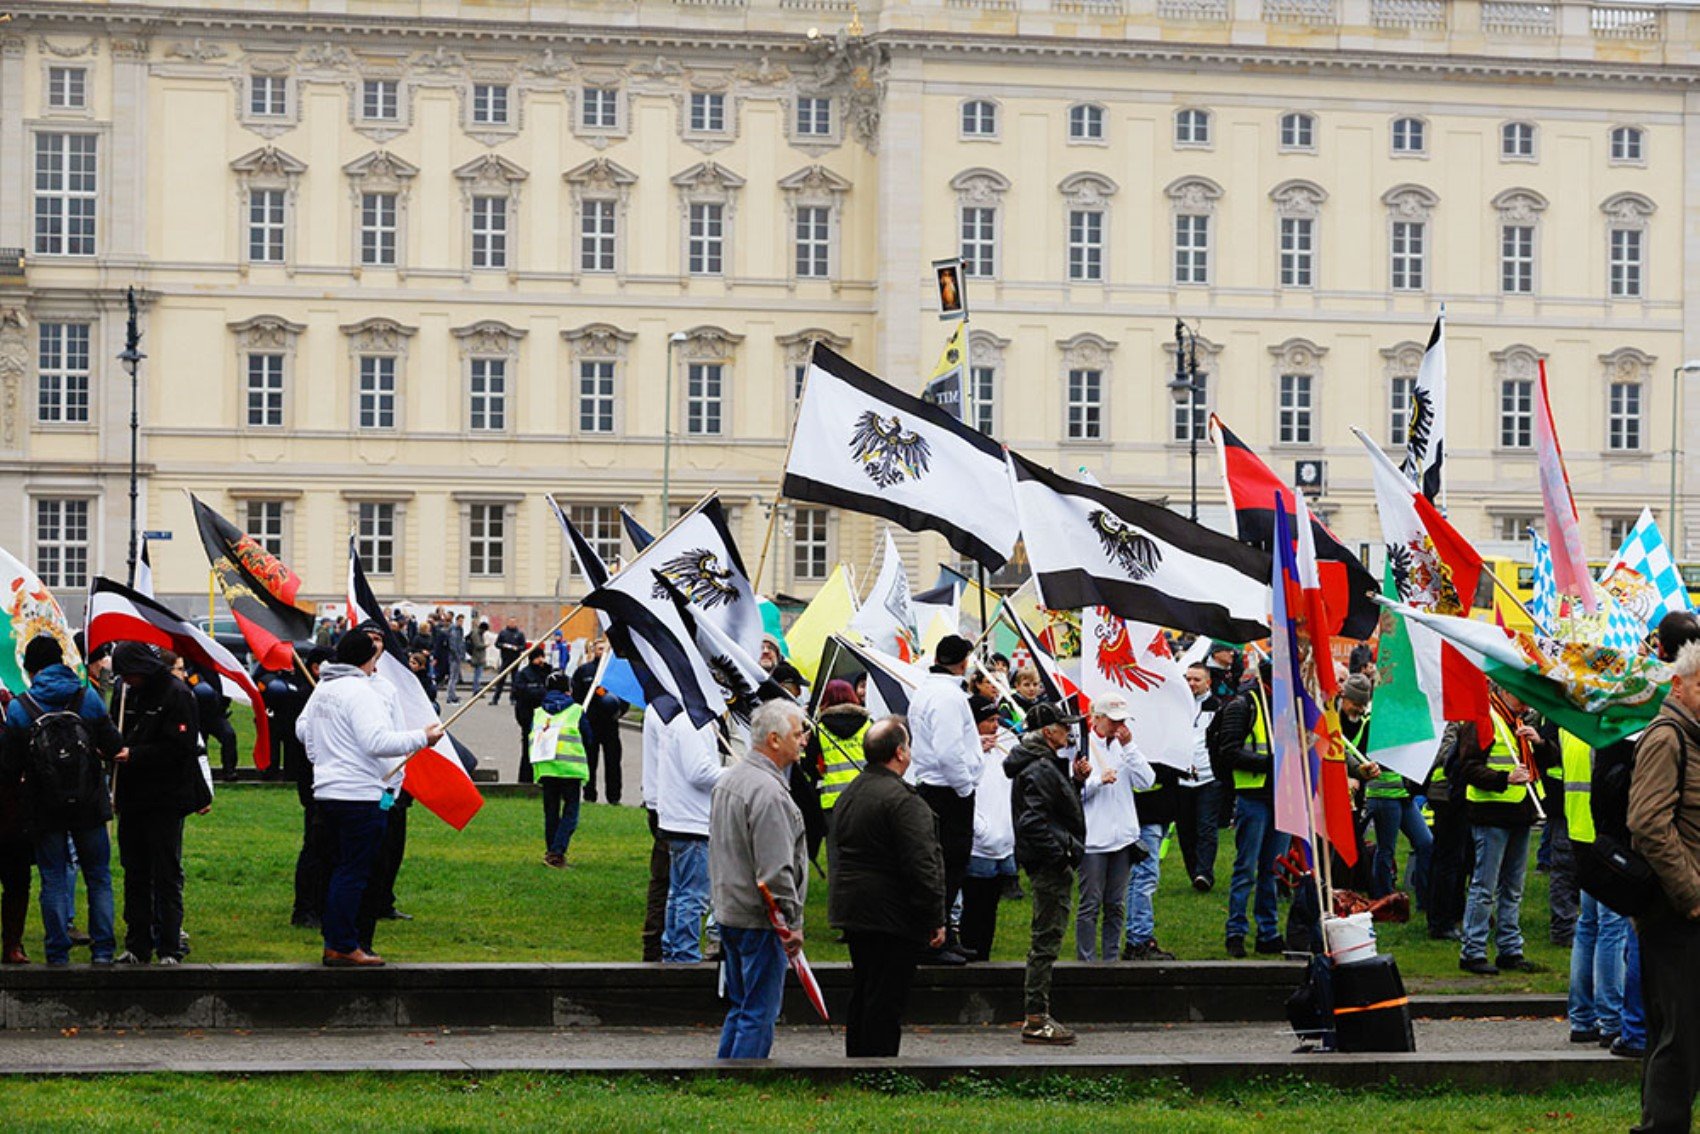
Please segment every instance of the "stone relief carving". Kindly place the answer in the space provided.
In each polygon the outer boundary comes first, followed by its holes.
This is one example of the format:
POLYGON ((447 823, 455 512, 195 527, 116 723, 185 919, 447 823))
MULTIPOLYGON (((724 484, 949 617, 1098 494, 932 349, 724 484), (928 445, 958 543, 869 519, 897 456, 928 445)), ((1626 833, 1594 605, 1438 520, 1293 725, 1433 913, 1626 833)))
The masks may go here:
POLYGON ((624 356, 626 344, 636 339, 635 333, 626 331, 604 322, 598 322, 561 332, 562 338, 572 345, 575 355, 582 359, 619 359, 624 356))
POLYGON ((1426 187, 1409 184, 1393 187, 1383 195, 1382 200, 1396 219, 1422 221, 1428 219, 1439 202, 1438 196, 1426 187))
POLYGON ((1620 192, 1609 197, 1600 205, 1610 224, 1613 228, 1646 229, 1652 215, 1656 210, 1656 205, 1649 199, 1634 192, 1620 192))
POLYGON ((1010 189, 1011 183, 1008 178, 996 171, 984 168, 973 168, 957 174, 950 182, 950 187, 956 191, 958 204, 962 206, 996 206, 1001 200, 1002 195, 1010 189))
POLYGON ((79 44, 59 44, 43 36, 38 39, 39 49, 45 54, 60 58, 74 59, 94 56, 98 54, 98 40, 91 36, 86 42, 79 44))
POLYGON ((546 48, 540 57, 521 64, 522 71, 542 78, 556 80, 562 79, 574 70, 574 64, 565 55, 557 55, 553 48, 546 48))
POLYGON ((1081 332, 1067 339, 1057 341, 1062 353, 1064 369, 1089 369, 1103 371, 1108 370, 1113 350, 1118 344, 1092 332, 1081 332))
POLYGON ((851 339, 822 328, 812 327, 800 331, 775 337, 775 342, 784 349, 787 367, 808 363, 812 357, 815 344, 821 343, 833 350, 841 353, 849 347, 851 339))
POLYGON ((1652 375, 1652 368, 1657 359, 1633 347, 1625 346, 1599 356, 1605 380, 1609 383, 1616 382, 1648 382, 1652 375))
POLYGON ((374 316, 356 323, 342 325, 339 329, 349 338, 350 350, 356 354, 405 354, 409 340, 416 332, 417 328, 405 326, 393 320, 374 316))
POLYGON ((735 347, 745 337, 716 326, 703 325, 686 330, 686 341, 682 344, 681 353, 686 360, 709 361, 723 361, 732 357, 735 347))
POLYGON ((1118 189, 1117 184, 1106 176, 1092 172, 1078 172, 1065 177, 1058 185, 1067 205, 1076 208, 1104 208, 1118 189))
POLYGON ((1177 213, 1192 215, 1209 215, 1215 211, 1216 202, 1223 196, 1223 190, 1219 185, 1208 178, 1194 176, 1177 179, 1164 190, 1177 213))
POLYGON ((1277 368, 1284 372, 1314 374, 1319 370, 1321 360, 1328 352, 1328 348, 1322 347, 1302 337, 1292 337, 1280 344, 1269 348, 1270 353, 1276 360, 1277 368))
POLYGON ((791 78, 791 70, 783 64, 774 66, 765 53, 754 66, 747 63, 738 65, 733 72, 734 77, 752 86, 767 87, 786 82, 791 78))
POLYGON ((877 152, 882 108, 890 64, 890 52, 886 45, 871 42, 863 36, 842 28, 836 36, 812 41, 810 49, 815 58, 814 89, 837 97, 842 103, 846 122, 857 140, 870 152, 877 152))
POLYGON ((1327 193, 1320 186, 1308 181, 1294 179, 1282 182, 1270 191, 1270 197, 1275 202, 1277 215, 1286 218, 1316 218, 1320 213, 1321 206, 1327 199, 1327 193))
POLYGON ((272 350, 290 352, 294 349, 297 336, 307 328, 304 324, 295 323, 273 315, 258 315, 242 321, 228 324, 229 329, 235 334, 239 349, 246 351, 272 350))
POLYGON ((1532 224, 1548 206, 1547 198, 1532 190, 1516 188, 1503 191, 1495 196, 1490 203, 1498 211, 1501 223, 1525 225, 1532 224))
POLYGON ((175 43, 167 49, 166 55, 171 58, 183 59, 196 64, 203 64, 215 60, 225 58, 228 54, 226 49, 214 43, 210 43, 197 36, 192 41, 175 43))
POLYGON ((1387 348, 1382 348, 1380 352, 1385 361, 1385 373, 1388 378, 1408 377, 1413 379, 1418 374, 1425 349, 1424 344, 1408 340, 1387 348))
POLYGON ((438 74, 445 74, 464 70, 466 63, 462 54, 439 45, 434 50, 415 56, 411 63, 417 70, 438 74))
POLYGON ((1538 376, 1539 362, 1548 356, 1524 344, 1516 344, 1499 351, 1491 352, 1490 357, 1495 364, 1496 376, 1501 381, 1509 380, 1534 381, 1538 376))
POLYGON ((482 320, 466 326, 451 329, 451 334, 460 342, 463 355, 511 355, 517 353, 519 343, 528 332, 496 320, 482 320))
POLYGON ((27 333, 28 318, 22 306, 0 307, 0 436, 6 448, 15 448, 17 444, 19 411, 24 381, 30 365, 30 346, 27 333))
POLYGON ((355 62, 352 52, 348 48, 332 43, 326 42, 307 47, 301 52, 300 61, 305 66, 328 70, 342 70, 352 68, 355 62))

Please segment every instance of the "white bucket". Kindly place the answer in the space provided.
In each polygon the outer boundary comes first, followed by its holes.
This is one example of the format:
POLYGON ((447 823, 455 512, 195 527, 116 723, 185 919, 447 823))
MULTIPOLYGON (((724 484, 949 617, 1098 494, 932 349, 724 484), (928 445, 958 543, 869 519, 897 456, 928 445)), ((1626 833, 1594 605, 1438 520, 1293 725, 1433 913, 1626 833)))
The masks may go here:
POLYGON ((1334 917, 1324 917, 1322 926, 1330 957, 1337 964, 1363 960, 1376 955, 1375 935, 1370 912, 1361 912, 1344 918, 1334 917))

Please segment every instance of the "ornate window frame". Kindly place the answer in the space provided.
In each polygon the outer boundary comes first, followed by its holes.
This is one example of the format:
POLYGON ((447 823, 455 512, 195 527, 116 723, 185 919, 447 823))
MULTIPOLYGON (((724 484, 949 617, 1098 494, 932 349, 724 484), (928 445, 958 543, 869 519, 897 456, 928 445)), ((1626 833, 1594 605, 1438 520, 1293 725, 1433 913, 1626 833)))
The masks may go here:
POLYGON ((236 212, 239 271, 245 275, 254 263, 250 258, 249 224, 249 198, 252 190, 281 190, 284 194, 284 258, 280 265, 266 260, 259 264, 265 267, 282 267, 287 274, 293 275, 297 265, 296 215, 300 178, 308 170, 306 164, 277 147, 267 144, 232 161, 229 167, 235 175, 238 208, 236 212))
POLYGON ((1412 114, 1401 114, 1393 118, 1389 124, 1389 154, 1391 158, 1400 160, 1411 159, 1426 160, 1431 154, 1430 139, 1431 124, 1425 116, 1412 114), (1421 146, 1401 148, 1397 145, 1398 126, 1402 123, 1416 123, 1421 135, 1421 146))
POLYGON ((675 420, 680 424, 677 438, 688 442, 700 440, 712 443, 723 443, 735 438, 734 420, 735 363, 736 349, 745 337, 718 326, 703 324, 684 331, 686 337, 675 353, 679 373, 675 375, 678 403, 675 407, 675 420), (689 397, 688 383, 689 367, 693 363, 722 365, 720 401, 720 430, 715 433, 690 433, 686 431, 689 397))
POLYGON ((819 157, 842 146, 844 140, 847 100, 831 91, 814 87, 798 87, 782 100, 786 123, 786 135, 789 146, 813 157, 819 157), (798 130, 799 99, 825 99, 829 105, 829 131, 824 134, 803 134, 798 130))
POLYGON ((486 439, 515 435, 519 409, 519 372, 520 344, 529 332, 495 319, 483 319, 462 327, 452 328, 450 333, 457 340, 460 354, 461 396, 460 430, 466 439, 486 439), (485 428, 474 430, 471 424, 471 364, 474 359, 504 359, 503 422, 500 429, 485 428))
POLYGON ((460 544, 459 567, 462 593, 505 594, 510 592, 517 575, 517 508, 525 499, 524 493, 481 490, 451 493, 459 522, 460 544), (499 508, 502 531, 500 539, 501 571, 497 573, 486 572, 474 574, 471 569, 471 523, 473 507, 499 508))
POLYGON ((1605 434, 1602 438, 1602 454, 1611 459, 1648 459, 1654 456, 1654 449, 1649 446, 1649 414, 1654 364, 1658 359, 1632 346, 1624 346, 1598 356, 1602 369, 1604 404, 1605 434), (1611 388, 1614 384, 1632 383, 1639 386, 1639 400, 1637 438, 1639 444, 1633 448, 1612 448, 1610 444, 1612 419, 1611 388))
POLYGON ((300 337, 307 327, 273 314, 262 314, 226 324, 233 340, 236 377, 236 432, 276 435, 293 427, 294 420, 296 358, 300 337), (281 354, 283 358, 283 405, 281 426, 255 426, 249 424, 247 410, 248 357, 253 354, 281 354))
POLYGON ((1541 215, 1548 207, 1549 201, 1537 191, 1525 188, 1510 188, 1495 195, 1489 203, 1497 214, 1499 294, 1504 295, 1534 295, 1539 293, 1541 276, 1541 215), (1529 227, 1532 231, 1530 287, 1527 292, 1506 289, 1505 269, 1504 230, 1508 227, 1529 227))
POLYGON ((1177 107, 1172 118, 1171 140, 1172 148, 1178 150, 1211 150, 1215 148, 1216 125, 1214 112, 1207 108, 1196 106, 1177 107), (1183 140, 1181 135, 1183 115, 1202 115, 1203 140, 1197 138, 1199 119, 1186 118, 1190 124, 1188 129, 1194 136, 1183 140))
POLYGON ((964 208, 990 208, 994 211, 992 271, 989 277, 967 272, 972 279, 998 279, 1002 277, 1004 243, 1002 233, 1004 216, 1003 199, 1012 186, 1010 180, 998 171, 983 167, 972 167, 957 174, 949 181, 949 186, 956 194, 956 227, 957 244, 960 250, 964 208))
POLYGON ((388 318, 372 317, 353 323, 340 325, 339 329, 345 337, 350 364, 349 401, 349 428, 352 433, 376 434, 405 432, 407 419, 407 364, 410 340, 418 330, 388 318), (394 359, 395 381, 394 404, 394 425, 389 427, 377 426, 364 427, 360 423, 360 367, 362 357, 389 357, 394 359))
POLYGON ((398 65, 363 68, 348 81, 348 118, 350 126, 357 134, 380 146, 408 131, 413 126, 414 110, 413 106, 415 86, 398 65), (366 82, 391 82, 397 85, 397 115, 395 119, 365 118, 365 86, 366 82))
POLYGON ((1328 193, 1320 185, 1305 179, 1289 179, 1275 186, 1269 193, 1276 214, 1275 279, 1277 288, 1283 290, 1315 290, 1320 286, 1319 279, 1322 261, 1320 216, 1323 204, 1328 200, 1328 193), (1283 283, 1281 260, 1281 229, 1283 220, 1307 220, 1311 222, 1310 237, 1310 283, 1283 283))
POLYGON ((1493 407, 1493 450, 1499 453, 1528 455, 1534 453, 1533 434, 1533 399, 1539 395, 1533 388, 1538 381, 1539 365, 1548 355, 1522 343, 1515 343, 1497 351, 1490 352, 1489 358, 1494 364, 1493 407), (1530 445, 1508 445, 1504 443, 1505 410, 1503 401, 1505 384, 1514 381, 1531 383, 1530 445))
POLYGON ((774 403, 790 407, 796 404, 796 392, 795 373, 799 366, 807 368, 811 361, 815 343, 821 343, 840 353, 848 349, 851 341, 849 337, 819 327, 812 327, 776 337, 773 342, 783 350, 783 396, 774 403))
POLYGON ((604 155, 585 162, 564 173, 562 179, 569 184, 573 211, 571 274, 576 277, 587 274, 601 275, 608 274, 600 271, 590 272, 583 268, 582 247, 585 202, 591 200, 615 202, 615 266, 611 274, 616 280, 623 281, 626 273, 626 237, 629 203, 632 187, 638 180, 637 175, 604 155))
POLYGON ((351 200, 351 227, 350 250, 351 273, 357 280, 367 268, 396 271, 398 278, 405 278, 409 265, 409 202, 412 184, 420 169, 383 148, 369 152, 342 167, 348 180, 351 200), (367 193, 393 193, 396 198, 396 261, 394 265, 366 265, 361 262, 362 197, 367 193))
POLYGON ((607 322, 593 322, 579 327, 561 331, 561 338, 567 344, 571 360, 570 419, 566 433, 582 439, 621 439, 625 436, 626 422, 627 362, 628 346, 636 337, 635 333, 623 330, 607 322), (580 406, 582 396, 580 364, 585 362, 611 362, 614 367, 613 419, 611 431, 583 430, 580 406))
POLYGON ((741 130, 741 97, 728 77, 720 74, 702 74, 692 73, 689 84, 675 95, 678 118, 678 133, 683 142, 705 155, 714 153, 731 145, 739 139, 741 130), (693 129, 692 124, 692 103, 697 95, 709 96, 718 95, 723 99, 724 129, 717 131, 693 129))
POLYGON ((1057 186, 1063 198, 1064 256, 1065 260, 1063 278, 1070 284, 1102 285, 1110 279, 1111 219, 1111 199, 1119 190, 1117 183, 1106 175, 1091 171, 1079 171, 1064 177, 1057 186), (1068 260, 1072 245, 1069 239, 1070 214, 1076 210, 1098 212, 1101 216, 1099 236, 1099 273, 1097 279, 1073 278, 1068 260))
POLYGON ((1539 161, 1540 153, 1540 131, 1536 123, 1525 119, 1513 119, 1501 123, 1498 131, 1499 147, 1499 160, 1502 164, 1511 163, 1534 163, 1539 161), (1513 131, 1527 131, 1529 150, 1527 154, 1513 152, 1508 148, 1513 142, 1513 131))
POLYGON ((631 128, 631 92, 621 72, 590 71, 581 73, 569 99, 571 132, 578 139, 599 150, 613 143, 629 137, 631 128), (584 119, 584 91, 591 88, 614 91, 615 122, 614 126, 586 126, 584 119))
POLYGON ((1601 203, 1600 208, 1606 219, 1607 282, 1606 295, 1608 301, 1645 302, 1648 296, 1650 278, 1649 267, 1651 242, 1647 235, 1657 205, 1643 194, 1625 190, 1611 195, 1601 203), (1639 276, 1637 294, 1612 294, 1610 280, 1612 234, 1617 231, 1637 231, 1642 233, 1639 245, 1639 276))
POLYGON ((107 354, 103 346, 108 329, 104 312, 106 305, 69 291, 57 293, 39 293, 30 299, 27 314, 19 307, 0 307, 0 405, 4 405, 5 436, 0 448, 11 449, 17 446, 12 424, 21 418, 26 430, 54 433, 92 433, 100 431, 100 412, 107 354), (43 323, 87 324, 89 328, 88 387, 88 417, 82 421, 45 421, 40 418, 40 328, 43 323))
MULTIPOLYGON (((81 60, 82 51, 73 57, 59 56, 56 49, 44 41, 40 70, 41 81, 40 118, 45 119, 76 121, 94 119, 97 102, 96 77, 98 72, 93 59, 81 60), (81 71, 82 101, 80 105, 63 105, 52 102, 53 85, 52 76, 54 71, 81 71)), ((92 39, 85 53, 91 57, 98 53, 98 43, 92 39)))
POLYGON ((1111 419, 1114 370, 1113 355, 1118 343, 1091 331, 1082 331, 1068 338, 1057 340, 1062 413, 1059 445, 1069 448, 1108 446, 1113 444, 1114 433, 1111 419), (1068 436, 1069 373, 1076 369, 1097 371, 1099 375, 1099 435, 1095 437, 1072 437, 1068 436))
POLYGON ((1218 235, 1213 224, 1207 224, 1207 236, 1204 281, 1183 281, 1178 280, 1178 226, 1175 218, 1186 216, 1213 218, 1224 192, 1221 186, 1211 179, 1198 175, 1186 175, 1171 182, 1164 191, 1171 204, 1169 278, 1171 286, 1206 287, 1215 285, 1215 253, 1218 235))
MULTIPOLYGON (((1209 417, 1217 405, 1221 367, 1220 358, 1225 346, 1202 336, 1188 339, 1187 351, 1190 359, 1195 341, 1199 373, 1205 380, 1205 394, 1202 407, 1204 420, 1199 429, 1198 439, 1201 444, 1208 444, 1209 417)), ((1176 425, 1183 411, 1171 396, 1166 429, 1164 433, 1166 446, 1177 449, 1189 447, 1189 438, 1177 438, 1176 425)), ((1171 339, 1166 339, 1162 345, 1164 356, 1164 375, 1173 375, 1177 372, 1176 343, 1171 339)))
POLYGON ((738 269, 736 227, 738 194, 746 183, 745 179, 711 159, 706 159, 673 176, 669 182, 678 189, 680 227, 679 231, 680 267, 679 275, 682 279, 703 278, 735 279, 738 269), (718 204, 722 206, 721 269, 718 273, 693 274, 690 270, 689 254, 691 206, 697 204, 718 204))
POLYGON ((1649 142, 1649 132, 1646 127, 1636 123, 1617 123, 1608 128, 1607 143, 1608 166, 1644 168, 1648 165, 1647 153, 1649 142), (1634 157, 1617 157, 1614 152, 1619 132, 1632 132, 1636 139, 1638 156, 1634 157))
POLYGON ((485 153, 453 170, 453 175, 459 183, 463 214, 463 231, 466 243, 463 258, 463 278, 470 279, 472 272, 505 272, 511 281, 517 277, 519 270, 520 235, 519 212, 521 187, 530 175, 515 163, 499 155, 485 153), (490 267, 475 267, 472 262, 472 239, 473 205, 475 197, 493 197, 506 199, 504 265, 490 267))
POLYGON ((1319 118, 1314 112, 1302 110, 1288 110, 1279 114, 1277 122, 1277 152, 1287 153, 1316 154, 1319 150, 1319 143, 1317 137, 1319 130, 1319 118), (1295 120, 1295 124, 1301 119, 1308 125, 1309 143, 1293 142, 1289 143, 1286 139, 1287 129, 1289 119, 1295 120))
POLYGON ((250 50, 239 67, 232 75, 232 81, 237 93, 237 119, 242 127, 270 140, 299 127, 301 114, 300 80, 295 73, 293 53, 250 50), (255 115, 252 110, 252 95, 253 79, 259 76, 282 79, 284 84, 285 106, 283 115, 255 115))
POLYGON ((829 281, 835 291, 839 286, 842 273, 842 220, 844 200, 853 185, 850 181, 817 163, 803 167, 781 179, 777 184, 785 199, 785 239, 782 243, 788 252, 787 285, 794 289, 801 282, 829 281), (796 231, 797 209, 805 206, 829 209, 828 269, 825 277, 800 277, 797 272, 796 231))
POLYGON ((1002 140, 1003 110, 1001 100, 981 95, 960 100, 957 107, 957 139, 964 142, 993 142, 1002 140), (986 121, 986 108, 990 109, 990 130, 982 130, 977 127, 986 121), (968 129, 970 108, 973 108, 976 127, 972 132, 968 129))
POLYGON ((1323 359, 1329 350, 1302 336, 1295 336, 1268 348, 1272 361, 1272 379, 1275 390, 1275 416, 1272 446, 1277 449, 1309 450, 1323 446, 1322 393, 1324 378, 1323 359), (1280 384, 1282 377, 1289 376, 1307 376, 1310 380, 1308 412, 1310 439, 1306 441, 1281 441, 1280 436, 1280 384))
POLYGON ((1383 367, 1384 387, 1387 399, 1387 447, 1391 449, 1402 449, 1407 445, 1409 428, 1408 407, 1406 420, 1399 424, 1403 435, 1396 442, 1393 438, 1393 389, 1396 381, 1404 380, 1414 384, 1420 371, 1422 360, 1426 352, 1426 344, 1411 340, 1406 340, 1380 350, 1384 363, 1383 367))
POLYGON ((1431 291, 1433 272, 1433 251, 1435 244, 1433 214, 1440 202, 1438 195, 1426 187, 1410 183, 1401 183, 1384 193, 1381 200, 1388 210, 1386 225, 1388 256, 1388 283, 1390 291, 1422 294, 1431 291), (1421 255, 1422 279, 1420 287, 1394 288, 1392 284, 1393 244, 1394 227, 1395 223, 1419 223, 1423 225, 1423 245, 1421 255))
POLYGON ((1107 109, 1102 103, 1092 100, 1084 100, 1070 104, 1065 111, 1065 140, 1068 145, 1109 146, 1109 117, 1107 109), (1089 112, 1096 110, 1099 133, 1096 137, 1083 133, 1076 135, 1074 115, 1077 110, 1089 112))
POLYGON ((965 374, 965 395, 971 415, 967 423, 974 428, 978 428, 979 405, 978 390, 972 389, 975 369, 991 369, 993 389, 992 408, 987 436, 1001 436, 1002 430, 1004 393, 1006 388, 1006 362, 1005 353, 1012 340, 982 329, 971 329, 968 334, 968 356, 965 374))
POLYGON ((525 90, 510 70, 485 66, 473 66, 459 88, 461 128, 467 136, 487 146, 499 145, 518 136, 523 128, 525 90), (506 91, 506 118, 500 122, 479 122, 474 119, 476 86, 503 87, 506 91))

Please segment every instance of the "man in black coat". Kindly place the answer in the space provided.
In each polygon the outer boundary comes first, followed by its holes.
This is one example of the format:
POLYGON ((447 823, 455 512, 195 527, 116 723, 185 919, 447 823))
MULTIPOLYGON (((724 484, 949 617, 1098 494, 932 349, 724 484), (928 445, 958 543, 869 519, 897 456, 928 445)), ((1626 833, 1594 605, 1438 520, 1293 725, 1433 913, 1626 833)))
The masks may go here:
POLYGON ((534 712, 543 703, 547 679, 553 671, 542 645, 531 648, 527 662, 513 673, 511 702, 520 732, 520 757, 518 783, 534 782, 529 750, 531 728, 534 712))
POLYGON ((180 962, 183 901, 182 839, 184 819, 197 805, 192 777, 200 778, 196 698, 187 685, 169 671, 168 660, 157 646, 138 642, 121 642, 113 652, 113 672, 122 680, 122 730, 128 754, 121 756, 116 775, 117 840, 124 873, 123 916, 125 924, 125 952, 116 959, 120 963, 145 963, 156 954, 162 965, 180 962))
MULTIPOLYGON (((501 674, 492 690, 490 704, 498 704, 505 684, 508 679, 508 669, 526 650, 527 642, 525 634, 519 627, 517 619, 509 618, 505 627, 495 637, 501 668, 501 674)), ((517 683, 517 672, 514 676, 517 683)))
POLYGON ((1028 714, 1021 742, 1004 760, 1004 769, 1011 782, 1011 799, 1018 862, 1028 873, 1033 902, 1031 947, 1027 958, 1024 985, 1026 1018, 1022 1031, 1023 1043, 1073 1045, 1076 1035, 1050 1016, 1051 977, 1070 911, 1074 872, 1085 857, 1086 824, 1078 787, 1090 773, 1090 760, 1083 756, 1072 765, 1072 780, 1055 756, 1070 743, 1072 726, 1082 718, 1066 715, 1057 706, 1042 702, 1028 714))
POLYGON ((863 739, 864 769, 839 795, 827 841, 830 879, 829 923, 845 934, 853 967, 853 989, 846 1023, 846 1054, 850 1057, 899 1055, 903 1011, 921 948, 943 946, 946 916, 943 860, 932 810, 903 778, 910 762, 909 736, 902 718, 888 717, 871 726, 863 739))
POLYGON ((571 692, 575 702, 585 707, 585 726, 582 731, 589 773, 584 795, 586 802, 597 802, 598 796, 596 788, 599 764, 603 769, 607 803, 620 804, 623 788, 622 756, 623 752, 619 723, 630 707, 626 701, 593 684, 597 671, 609 649, 607 639, 599 636, 592 645, 587 660, 573 671, 571 692))
MULTIPOLYGON (((296 733, 296 724, 313 687, 299 667, 265 673, 262 689, 268 717, 274 764, 296 787, 303 814, 303 836, 295 867, 291 925, 303 928, 319 929, 329 865, 321 834, 316 832, 316 807, 312 789, 313 768, 296 733)), ((330 649, 316 645, 303 654, 303 666, 316 678, 320 665, 331 657, 330 649)))
POLYGON ((1231 957, 1244 958, 1248 908, 1251 904, 1256 931, 1255 952, 1279 956, 1287 947, 1279 929, 1275 861, 1289 838, 1275 828, 1271 775, 1273 763, 1268 728, 1268 705, 1270 670, 1266 662, 1257 681, 1243 691, 1226 698, 1208 727, 1206 738, 1215 779, 1232 783, 1235 796, 1234 825, 1236 849, 1225 932, 1225 949, 1231 957))

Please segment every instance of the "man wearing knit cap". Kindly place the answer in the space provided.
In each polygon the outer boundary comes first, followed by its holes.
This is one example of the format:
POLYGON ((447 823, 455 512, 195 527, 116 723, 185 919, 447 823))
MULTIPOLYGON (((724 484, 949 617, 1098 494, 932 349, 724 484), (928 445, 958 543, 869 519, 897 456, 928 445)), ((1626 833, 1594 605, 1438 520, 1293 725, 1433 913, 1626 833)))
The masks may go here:
MULTIPOLYGON (((956 902, 972 850, 975 791, 983 770, 984 752, 991 742, 977 731, 962 680, 972 644, 958 635, 948 635, 938 642, 929 674, 911 697, 908 718, 911 735, 912 760, 909 777, 938 818, 938 834, 943 855, 947 909, 956 902)), ((969 961, 953 931, 943 949, 931 951, 925 960, 937 964, 961 964, 969 961)))
POLYGON ((399 791, 401 777, 384 778, 410 755, 440 739, 445 730, 437 721, 423 730, 404 729, 395 689, 375 673, 382 650, 379 634, 356 626, 338 640, 334 660, 322 665, 318 684, 298 719, 297 732, 314 767, 314 796, 326 830, 326 844, 331 859, 330 876, 322 920, 323 962, 327 967, 368 967, 384 965, 383 959, 361 947, 361 941, 370 941, 379 910, 364 898, 387 824, 386 792, 399 791))

